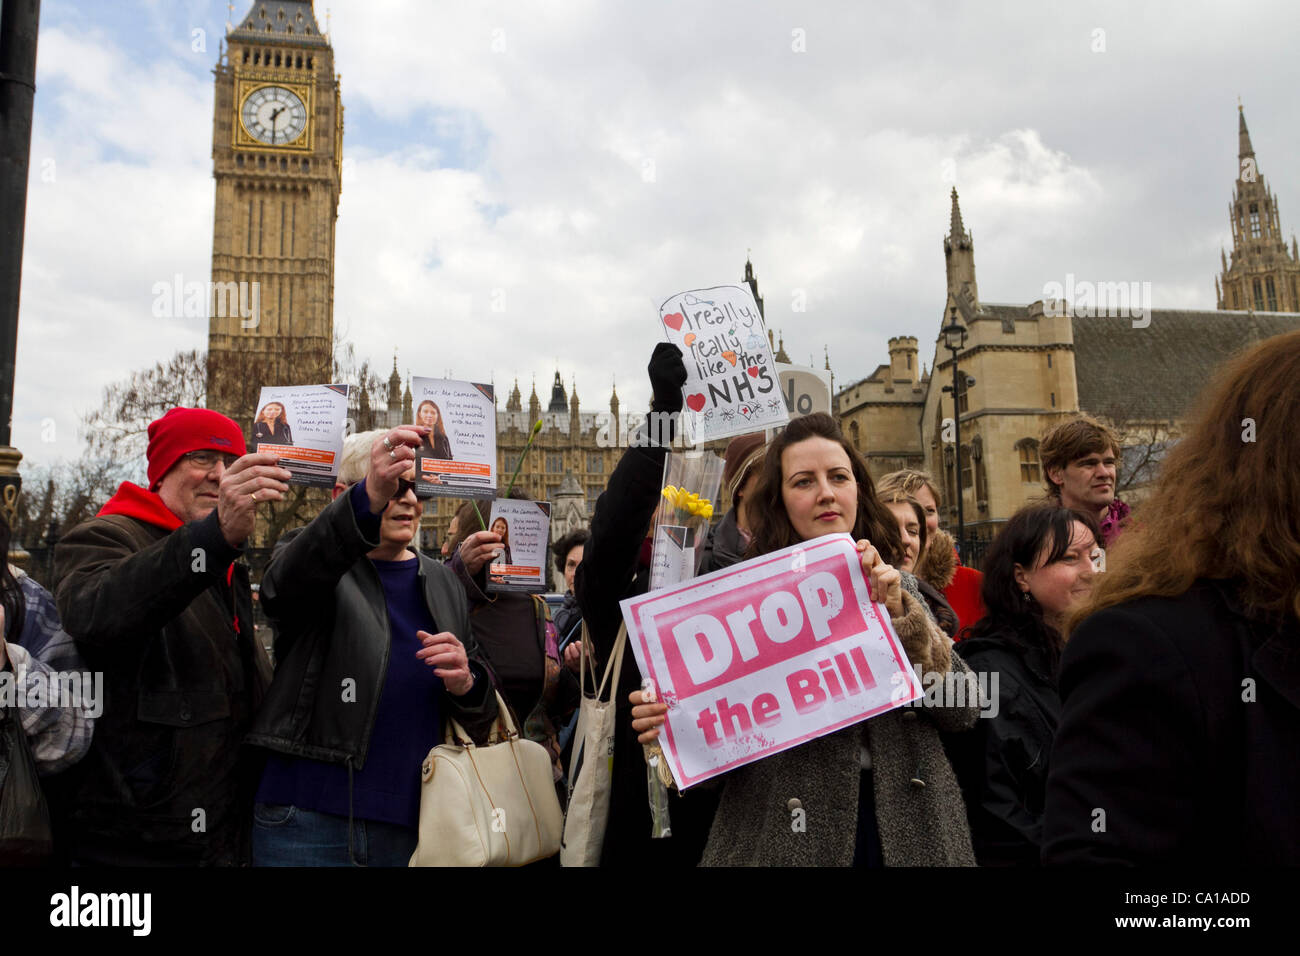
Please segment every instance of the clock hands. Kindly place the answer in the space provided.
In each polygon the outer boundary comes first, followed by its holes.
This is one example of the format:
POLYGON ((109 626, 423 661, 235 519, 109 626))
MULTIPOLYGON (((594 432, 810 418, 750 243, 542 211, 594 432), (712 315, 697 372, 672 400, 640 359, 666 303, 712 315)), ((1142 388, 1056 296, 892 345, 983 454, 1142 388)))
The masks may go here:
POLYGON ((271 141, 274 145, 276 136, 276 126, 279 115, 285 111, 286 107, 282 106, 272 112, 270 117, 271 123, 271 141))

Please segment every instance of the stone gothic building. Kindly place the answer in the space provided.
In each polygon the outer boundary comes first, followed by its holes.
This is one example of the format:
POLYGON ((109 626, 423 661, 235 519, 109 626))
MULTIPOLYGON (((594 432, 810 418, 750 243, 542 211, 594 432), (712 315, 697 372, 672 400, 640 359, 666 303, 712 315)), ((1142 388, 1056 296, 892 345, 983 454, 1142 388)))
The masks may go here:
POLYGON ((889 362, 835 393, 835 409, 848 436, 866 457, 874 476, 905 466, 929 469, 943 489, 943 523, 955 529, 957 488, 960 482, 967 539, 987 541, 1017 508, 1045 493, 1038 444, 1050 427, 1081 411, 1106 419, 1117 429, 1124 446, 1119 483, 1122 498, 1139 503, 1169 442, 1176 441, 1198 391, 1224 360, 1245 346, 1300 327, 1295 237, 1286 249, 1276 199, 1259 173, 1243 114, 1239 118, 1239 162, 1231 214, 1234 248, 1217 281, 1218 311, 1146 310, 1140 318, 1099 303, 1088 308, 1041 298, 1028 304, 997 304, 981 300, 975 276, 975 246, 953 189, 949 234, 944 238, 946 297, 928 370, 920 364, 918 340, 904 336, 889 339, 889 362), (966 334, 957 354, 946 348, 940 329, 955 322, 966 334), (955 448, 953 418, 960 417, 961 448, 955 448), (954 360, 958 366, 956 408, 953 401, 954 360))

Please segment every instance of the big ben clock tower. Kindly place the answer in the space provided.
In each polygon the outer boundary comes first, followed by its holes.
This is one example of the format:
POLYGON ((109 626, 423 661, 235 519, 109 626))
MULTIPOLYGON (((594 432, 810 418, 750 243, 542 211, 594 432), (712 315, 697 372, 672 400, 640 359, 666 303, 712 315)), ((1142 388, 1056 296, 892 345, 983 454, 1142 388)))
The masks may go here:
POLYGON ((215 70, 214 148, 215 210, 208 354, 208 406, 249 426, 260 386, 328 382, 331 374, 335 226, 340 189, 343 112, 330 44, 319 28, 310 0, 256 0, 244 20, 227 34, 227 51, 215 70))

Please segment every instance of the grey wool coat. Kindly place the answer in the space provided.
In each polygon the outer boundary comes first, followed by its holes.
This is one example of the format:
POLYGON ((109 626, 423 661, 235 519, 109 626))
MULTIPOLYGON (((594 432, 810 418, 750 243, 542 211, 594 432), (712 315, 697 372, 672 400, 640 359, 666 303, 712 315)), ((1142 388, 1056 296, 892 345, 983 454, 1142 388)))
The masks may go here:
MULTIPOLYGON (((857 829, 861 747, 865 742, 871 756, 877 822, 885 866, 976 866, 962 793, 938 733, 972 728, 980 712, 978 698, 959 706, 905 706, 730 772, 723 778, 725 785, 701 864, 705 866, 849 866, 853 861, 857 829), (794 826, 794 807, 804 809, 802 826, 794 826)), ((951 641, 939 631, 919 597, 912 576, 904 573, 904 615, 892 621, 910 659, 924 672, 967 674, 970 669, 951 650, 951 641)))

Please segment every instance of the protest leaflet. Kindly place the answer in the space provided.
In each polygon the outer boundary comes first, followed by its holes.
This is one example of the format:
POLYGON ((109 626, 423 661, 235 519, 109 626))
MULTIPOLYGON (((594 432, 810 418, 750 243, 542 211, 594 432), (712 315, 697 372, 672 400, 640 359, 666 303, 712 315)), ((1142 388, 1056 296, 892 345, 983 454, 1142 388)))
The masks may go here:
POLYGON ((779 389, 775 364, 758 307, 746 286, 721 286, 680 293, 667 299, 660 307, 660 318, 667 340, 681 347, 688 376, 683 391, 685 407, 681 420, 689 442, 702 442, 760 430, 787 422, 788 414, 779 389))
POLYGON ((252 434, 253 451, 280 455, 279 465, 291 471, 290 483, 319 487, 332 488, 337 478, 347 419, 348 386, 344 384, 265 387, 261 389, 252 434))
POLYGON ((715 776, 888 711, 921 696, 921 687, 883 605, 872 602, 852 537, 837 533, 762 556, 663 590, 624 600, 621 605, 631 647, 643 675, 652 679, 669 710, 659 740, 676 783, 683 790, 715 776))
POLYGON ((433 429, 416 453, 416 495, 464 498, 494 498, 497 492, 496 408, 493 385, 451 380, 414 377, 412 382, 415 424, 433 429))
POLYGON ((546 591, 546 569, 550 516, 550 503, 512 499, 498 499, 493 502, 488 521, 488 530, 503 537, 502 551, 491 560, 487 570, 487 591, 492 592, 524 592, 541 593, 546 591))

